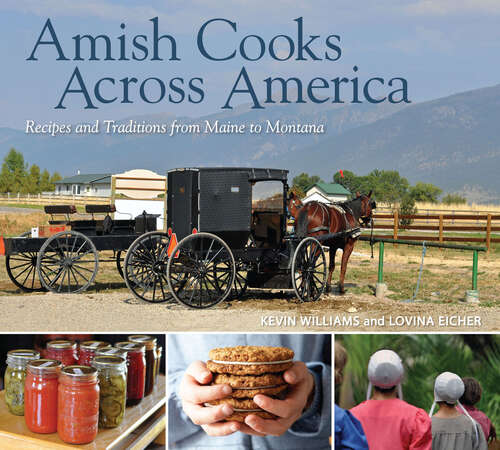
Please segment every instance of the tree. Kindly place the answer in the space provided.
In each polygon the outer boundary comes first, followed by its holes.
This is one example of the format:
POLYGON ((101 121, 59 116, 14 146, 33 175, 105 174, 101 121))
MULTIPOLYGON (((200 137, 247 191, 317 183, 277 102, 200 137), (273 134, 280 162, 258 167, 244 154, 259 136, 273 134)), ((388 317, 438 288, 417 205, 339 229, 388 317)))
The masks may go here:
MULTIPOLYGON (((402 199, 398 211, 399 215, 412 215, 417 214, 418 210, 415 204, 415 200, 411 194, 405 194, 402 199)), ((410 218, 401 218, 399 221, 400 226, 404 226, 409 225, 414 221, 410 218)))
POLYGON ((343 172, 344 176, 342 179, 340 172, 336 172, 333 177, 333 182, 342 185, 353 194, 357 192, 357 191, 361 191, 362 184, 365 177, 357 176, 352 171, 345 170, 343 172))
POLYGON ((302 173, 293 178, 293 187, 296 187, 305 193, 306 189, 313 184, 321 181, 320 177, 315 175, 309 176, 310 175, 306 173, 302 173))
POLYGON ((438 197, 442 194, 442 189, 430 183, 417 182, 414 186, 410 188, 410 195, 418 202, 424 202, 437 203, 438 201, 438 197))
POLYGON ((51 184, 49 172, 45 169, 44 169, 41 175, 40 180, 40 190, 41 192, 50 191, 53 189, 51 184))
POLYGON ((454 204, 464 204, 467 202, 466 198, 459 194, 453 193, 448 193, 442 198, 441 202, 447 205, 454 204))
POLYGON ((0 192, 20 192, 24 187, 25 181, 27 174, 27 167, 25 164, 23 155, 12 147, 6 156, 5 156, 0 173, 0 192))
POLYGON ((40 192, 40 184, 41 180, 40 169, 35 163, 30 168, 29 174, 27 177, 25 185, 22 191, 32 194, 36 194, 40 192))

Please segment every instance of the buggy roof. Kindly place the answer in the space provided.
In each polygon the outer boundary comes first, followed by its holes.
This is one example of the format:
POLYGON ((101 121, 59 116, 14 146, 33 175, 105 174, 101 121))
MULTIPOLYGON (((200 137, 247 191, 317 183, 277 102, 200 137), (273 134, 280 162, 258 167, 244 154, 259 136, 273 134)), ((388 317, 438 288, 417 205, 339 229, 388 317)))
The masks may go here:
POLYGON ((279 181, 286 182, 289 171, 284 169, 260 168, 236 167, 189 167, 187 168, 178 168, 169 170, 168 173, 174 172, 191 171, 210 172, 208 171, 225 172, 231 172, 235 171, 248 173, 248 178, 250 182, 259 181, 279 181))

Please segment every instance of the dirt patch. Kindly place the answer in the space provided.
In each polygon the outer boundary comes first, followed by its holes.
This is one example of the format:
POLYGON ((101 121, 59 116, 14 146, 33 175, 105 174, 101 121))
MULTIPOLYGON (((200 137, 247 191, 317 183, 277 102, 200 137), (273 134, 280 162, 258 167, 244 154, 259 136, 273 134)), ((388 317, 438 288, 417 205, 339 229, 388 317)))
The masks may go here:
POLYGON ((189 310, 177 304, 150 304, 134 299, 126 292, 92 293, 72 295, 37 294, 29 295, 0 296, 0 307, 3 312, 0 319, 0 330, 5 331, 17 331, 57 332, 68 331, 118 331, 125 332, 140 331, 157 332, 174 331, 320 331, 324 332, 341 331, 472 331, 499 331, 500 308, 486 307, 461 303, 446 304, 432 303, 404 303, 393 300, 377 300, 374 296, 348 294, 344 296, 324 295, 320 301, 310 304, 297 302, 290 293, 256 291, 255 297, 225 303, 209 310, 189 310), (455 322, 450 323, 452 317, 455 322))

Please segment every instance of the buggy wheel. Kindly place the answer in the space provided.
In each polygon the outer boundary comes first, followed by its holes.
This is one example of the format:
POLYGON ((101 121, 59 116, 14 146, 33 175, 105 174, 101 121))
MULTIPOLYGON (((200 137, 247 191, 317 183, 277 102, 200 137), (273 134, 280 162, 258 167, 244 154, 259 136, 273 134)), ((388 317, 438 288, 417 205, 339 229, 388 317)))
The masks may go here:
POLYGON ((242 261, 238 261, 236 264, 235 275, 233 287, 231 291, 231 299, 238 299, 242 297, 245 293, 248 286, 248 282, 247 269, 242 261))
POLYGON ((124 279, 124 274, 123 267, 124 259, 121 258, 122 252, 121 250, 117 252, 115 257, 116 259, 116 267, 118 272, 122 279, 124 279))
POLYGON ((5 261, 7 273, 12 282, 23 291, 28 292, 36 292, 45 291, 45 289, 42 285, 38 276, 36 267, 37 259, 37 252, 22 252, 14 255, 7 255, 5 261))
POLYGON ((48 238, 42 246, 39 252, 37 260, 37 271, 42 285, 48 290, 55 293, 76 293, 85 291, 94 281, 98 270, 98 255, 96 247, 90 239, 82 233, 74 231, 63 231, 48 238))
MULTIPOLYGON (((167 301, 172 297, 169 290, 166 274, 166 268, 168 257, 168 249, 170 241, 168 234, 157 231, 146 233, 138 237, 130 246, 125 257, 124 264, 124 278, 127 286, 136 298, 153 303, 158 303, 167 301)), ((119 265, 118 258, 116 263, 119 265)))
POLYGON ((167 278, 172 295, 180 303, 192 308, 199 309, 212 307, 226 299, 229 295, 233 286, 236 271, 234 257, 229 247, 222 239, 215 235, 203 232, 190 235, 181 240, 173 251, 167 265, 167 278))
POLYGON ((309 302, 318 300, 324 291, 327 281, 327 271, 325 254, 319 241, 312 237, 309 237, 302 240, 297 247, 293 256, 291 270, 292 283, 296 296, 302 301, 309 302))

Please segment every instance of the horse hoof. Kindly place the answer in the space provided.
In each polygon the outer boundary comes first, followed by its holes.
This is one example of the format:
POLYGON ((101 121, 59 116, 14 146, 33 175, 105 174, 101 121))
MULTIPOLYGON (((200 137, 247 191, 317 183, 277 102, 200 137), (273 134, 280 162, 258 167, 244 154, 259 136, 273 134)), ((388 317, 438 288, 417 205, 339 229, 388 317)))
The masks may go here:
POLYGON ((327 294, 331 292, 331 287, 328 283, 325 288, 325 293, 327 293, 327 294))

